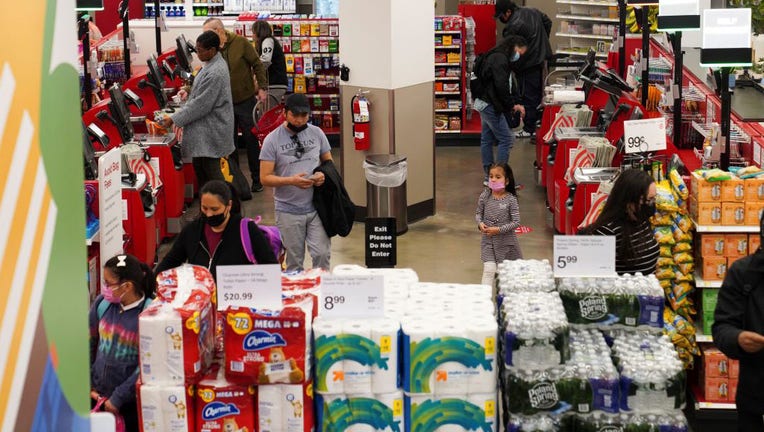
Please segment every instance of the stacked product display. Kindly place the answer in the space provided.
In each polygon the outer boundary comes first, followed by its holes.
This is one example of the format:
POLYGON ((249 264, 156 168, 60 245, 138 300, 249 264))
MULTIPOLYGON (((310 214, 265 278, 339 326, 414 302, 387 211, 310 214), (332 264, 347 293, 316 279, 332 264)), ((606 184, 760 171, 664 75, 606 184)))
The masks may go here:
MULTIPOLYGON (((434 28, 435 32, 435 70, 434 97, 435 120, 434 127, 436 133, 460 133, 465 120, 467 75, 466 70, 466 49, 465 38, 467 34, 465 17, 457 16, 444 16, 435 18, 434 28)), ((470 44, 474 46, 474 30, 470 44)))
POLYGON ((680 410, 684 404, 684 369, 669 339, 660 335, 663 324, 663 292, 655 276, 627 275, 609 278, 561 278, 555 283, 548 261, 521 261, 503 262, 499 267, 499 301, 501 305, 503 374, 502 379, 504 418, 509 431, 546 431, 599 430, 607 426, 632 430, 687 430, 687 424, 680 410))

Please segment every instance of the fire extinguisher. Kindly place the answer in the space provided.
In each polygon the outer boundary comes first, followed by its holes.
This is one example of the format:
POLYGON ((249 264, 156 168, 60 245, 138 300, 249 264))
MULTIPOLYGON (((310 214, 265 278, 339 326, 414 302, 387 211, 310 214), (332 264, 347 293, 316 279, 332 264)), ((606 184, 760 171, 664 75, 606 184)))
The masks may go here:
POLYGON ((370 113, 369 109, 370 103, 366 97, 359 91, 351 100, 352 107, 353 135, 356 150, 369 150, 370 146, 370 113))

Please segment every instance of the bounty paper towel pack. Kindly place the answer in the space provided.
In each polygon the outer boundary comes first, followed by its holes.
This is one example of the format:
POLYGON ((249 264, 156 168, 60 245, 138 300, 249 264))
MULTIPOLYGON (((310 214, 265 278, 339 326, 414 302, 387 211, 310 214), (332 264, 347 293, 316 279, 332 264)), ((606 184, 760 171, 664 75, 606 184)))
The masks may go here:
POLYGON ((428 395, 405 395, 405 420, 406 432, 440 431, 457 432, 479 431, 486 432, 494 432, 499 430, 497 419, 497 394, 495 391, 490 393, 465 395, 440 396, 428 395))
POLYGON ((399 391, 382 394, 321 395, 319 393, 316 397, 316 432, 402 432, 406 430, 404 422, 404 406, 403 393, 399 391))
POLYGON ((139 423, 142 432, 195 432, 194 413, 194 386, 161 386, 143 385, 139 380, 136 386, 136 394, 138 407, 139 423))
POLYGON ((228 379, 239 382, 266 384, 282 383, 293 384, 303 383, 310 374, 311 360, 310 345, 312 301, 304 301, 298 305, 288 306, 279 311, 274 311, 232 307, 225 312, 225 372, 228 379))
POLYGON ((310 432, 314 431, 313 394, 313 383, 303 384, 282 384, 262 385, 258 387, 256 408, 259 427, 258 432, 310 432))
POLYGON ((397 391, 399 386, 398 345, 400 326, 397 321, 387 318, 366 320, 346 319, 327 319, 320 317, 315 320, 313 325, 316 362, 315 383, 317 392, 325 394, 348 394, 352 393, 379 394, 397 391))
POLYGON ((197 432, 254 432, 256 423, 255 403, 256 390, 255 386, 235 384, 227 381, 222 368, 214 367, 197 386, 196 397, 196 414, 197 432))

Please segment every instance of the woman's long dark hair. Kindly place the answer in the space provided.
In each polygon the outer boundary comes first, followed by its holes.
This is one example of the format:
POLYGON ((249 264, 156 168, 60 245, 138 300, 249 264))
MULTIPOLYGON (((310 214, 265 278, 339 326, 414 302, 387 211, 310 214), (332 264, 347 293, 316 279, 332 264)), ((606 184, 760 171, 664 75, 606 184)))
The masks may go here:
POLYGON ((630 240, 632 235, 639 226, 641 221, 636 221, 631 218, 629 212, 629 205, 633 205, 632 212, 637 212, 643 200, 647 198, 648 190, 654 181, 652 177, 646 172, 638 169, 627 169, 621 173, 616 180, 599 217, 589 226, 581 230, 580 234, 589 234, 594 232, 600 227, 611 224, 621 227, 622 237, 621 254, 626 259, 634 258, 630 240))
POLYGON ((262 43, 265 39, 269 37, 273 38, 275 44, 280 46, 279 40, 273 37, 272 26, 265 20, 258 20, 253 23, 253 33, 256 37, 255 43, 255 47, 258 55, 262 55, 262 43))
POLYGON ((222 180, 211 180, 204 184, 199 193, 199 195, 210 194, 216 196, 221 203, 227 206, 229 201, 231 202, 231 214, 241 214, 241 202, 239 199, 237 190, 235 186, 229 182, 226 182, 222 180))
POLYGON ((157 284, 152 271, 150 267, 131 254, 124 254, 122 255, 117 255, 111 258, 104 264, 104 268, 109 269, 118 279, 118 283, 131 282, 137 288, 141 290, 143 294, 146 298, 153 298, 155 293, 157 284))

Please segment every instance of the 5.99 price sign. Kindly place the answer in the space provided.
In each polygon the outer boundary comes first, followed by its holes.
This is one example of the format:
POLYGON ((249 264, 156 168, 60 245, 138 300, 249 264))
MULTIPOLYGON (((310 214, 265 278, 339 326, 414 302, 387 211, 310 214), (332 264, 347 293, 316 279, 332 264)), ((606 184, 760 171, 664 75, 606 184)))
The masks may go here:
POLYGON ((342 276, 328 275, 321 278, 321 296, 319 306, 319 315, 328 318, 372 318, 384 316, 384 278, 380 275, 348 275, 342 276))
POLYGON ((633 153, 657 151, 666 149, 666 122, 664 117, 656 118, 640 120, 632 120, 624 121, 624 151, 628 154, 633 153))
POLYGON ((554 237, 554 254, 553 267, 555 277, 580 277, 615 276, 615 236, 579 236, 561 235, 554 237))

